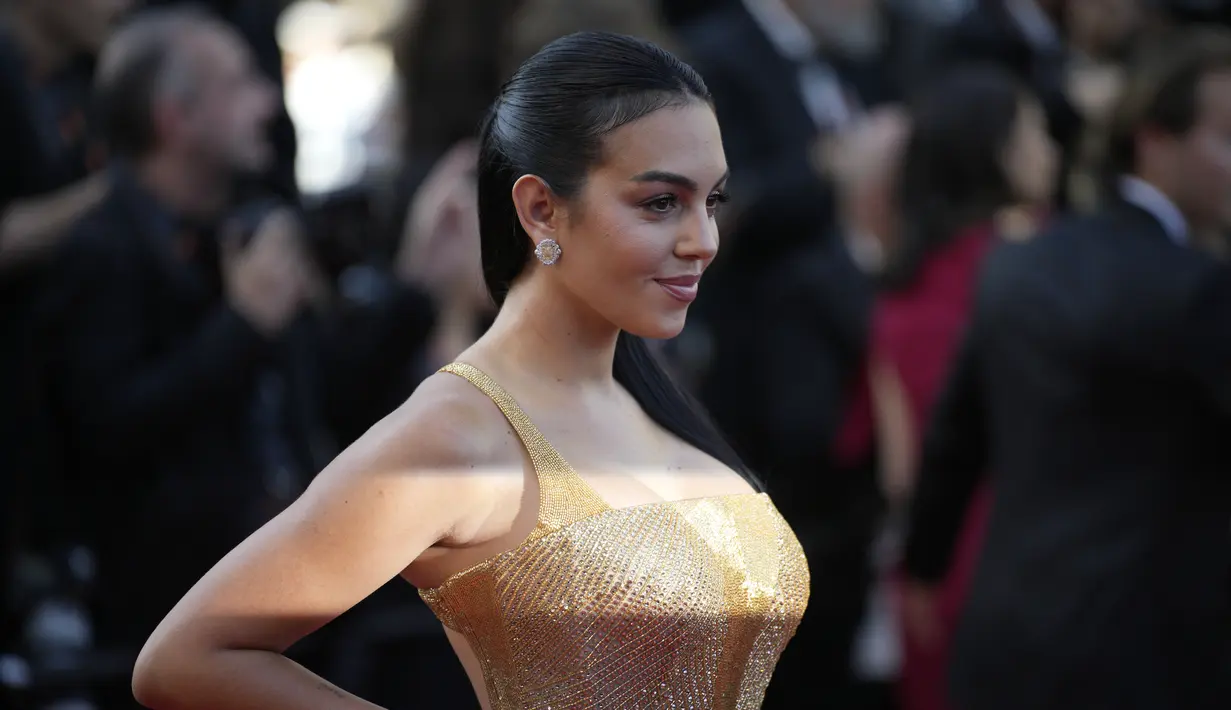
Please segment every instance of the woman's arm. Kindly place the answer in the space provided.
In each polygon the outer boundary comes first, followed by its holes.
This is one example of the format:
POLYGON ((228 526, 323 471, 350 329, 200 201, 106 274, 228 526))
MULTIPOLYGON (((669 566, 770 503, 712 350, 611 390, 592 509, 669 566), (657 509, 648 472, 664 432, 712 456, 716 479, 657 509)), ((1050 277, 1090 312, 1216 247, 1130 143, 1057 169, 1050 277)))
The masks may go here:
POLYGON ((376 426, 321 473, 300 499, 230 553, 181 600, 151 636, 137 660, 133 681, 134 696, 143 704, 157 710, 356 710, 375 707, 325 682, 282 655, 292 644, 350 608, 403 570, 433 544, 466 545, 484 537, 490 523, 492 486, 471 473, 477 465, 489 470, 509 458, 492 440, 504 443, 505 436, 484 436, 500 413, 477 390, 465 392, 466 383, 444 374, 429 379, 404 407, 376 426))
POLYGON ((878 454, 880 486, 893 511, 898 512, 907 504, 913 484, 913 477, 918 455, 918 440, 917 425, 912 414, 909 395, 896 368, 887 359, 875 357, 868 367, 878 454))

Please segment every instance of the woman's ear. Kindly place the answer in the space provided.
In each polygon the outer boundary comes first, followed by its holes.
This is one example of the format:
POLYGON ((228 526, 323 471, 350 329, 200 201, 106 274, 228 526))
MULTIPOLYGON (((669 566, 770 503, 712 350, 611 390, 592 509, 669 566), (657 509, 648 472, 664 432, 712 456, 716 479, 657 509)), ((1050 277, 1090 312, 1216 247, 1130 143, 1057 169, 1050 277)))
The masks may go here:
POLYGON ((564 214, 558 198, 542 179, 533 175, 524 175, 515 182, 512 191, 512 199, 521 225, 536 246, 545 239, 557 239, 559 226, 564 214))

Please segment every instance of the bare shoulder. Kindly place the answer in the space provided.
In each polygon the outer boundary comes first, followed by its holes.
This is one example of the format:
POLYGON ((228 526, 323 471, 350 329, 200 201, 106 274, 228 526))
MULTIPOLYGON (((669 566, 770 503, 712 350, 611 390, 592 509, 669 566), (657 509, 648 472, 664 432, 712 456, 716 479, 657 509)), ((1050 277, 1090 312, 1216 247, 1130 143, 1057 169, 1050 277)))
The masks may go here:
POLYGON ((193 677, 203 649, 259 649, 280 652, 372 593, 439 545, 467 545, 501 533, 509 526, 498 517, 522 485, 523 459, 497 407, 461 378, 441 375, 430 378, 403 406, 376 425, 321 472, 299 499, 225 557, 175 607, 151 638, 139 658, 135 683, 151 706, 171 705, 193 677))
POLYGON ((496 502, 487 499, 501 496, 500 486, 492 486, 492 478, 520 482, 523 456, 516 435, 501 412, 490 398, 464 379, 447 373, 437 373, 426 379, 403 405, 373 427, 317 478, 326 486, 330 477, 344 478, 381 472, 396 472, 406 479, 415 497, 439 500, 444 509, 456 512, 440 532, 441 539, 468 537, 466 531, 482 525, 479 521, 496 502))
POLYGON ((477 466, 500 463, 510 450, 505 441, 511 432, 507 421, 490 398, 463 378, 448 373, 437 373, 424 380, 408 400, 360 439, 361 451, 369 449, 404 459, 416 467, 471 465, 477 466))

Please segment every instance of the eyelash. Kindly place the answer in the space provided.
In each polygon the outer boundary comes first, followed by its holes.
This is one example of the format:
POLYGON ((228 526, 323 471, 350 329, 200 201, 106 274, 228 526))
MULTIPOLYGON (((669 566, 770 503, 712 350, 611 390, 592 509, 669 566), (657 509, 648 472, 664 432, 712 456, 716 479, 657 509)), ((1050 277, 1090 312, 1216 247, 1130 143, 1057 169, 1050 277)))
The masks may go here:
MULTIPOLYGON (((660 215, 666 214, 667 210, 675 206, 679 198, 675 195, 664 195, 652 199, 643 203, 643 207, 653 213, 660 215), (664 205, 666 209, 660 210, 654 208, 659 205, 664 205)), ((707 207, 712 215, 718 208, 722 204, 729 202, 731 198, 730 193, 726 191, 720 191, 711 194, 707 199, 707 207), (712 199, 713 205, 708 204, 712 199)))

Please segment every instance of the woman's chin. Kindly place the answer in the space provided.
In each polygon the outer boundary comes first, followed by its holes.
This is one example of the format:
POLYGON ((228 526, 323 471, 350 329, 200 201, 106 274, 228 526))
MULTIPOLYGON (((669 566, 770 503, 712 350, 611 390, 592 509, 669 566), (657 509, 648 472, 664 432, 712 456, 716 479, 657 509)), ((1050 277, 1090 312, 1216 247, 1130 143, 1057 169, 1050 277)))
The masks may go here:
POLYGON ((653 340, 668 340, 677 337, 684 329, 686 318, 686 309, 682 309, 676 314, 661 314, 657 319, 640 322, 631 327, 624 328, 625 331, 642 338, 653 340))

